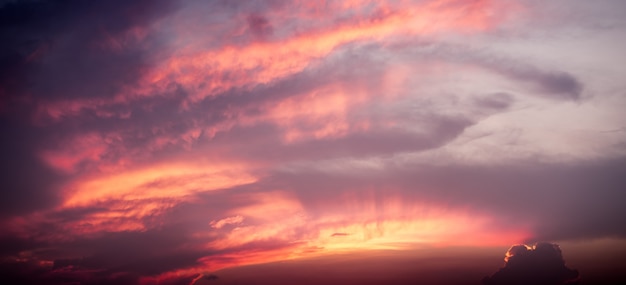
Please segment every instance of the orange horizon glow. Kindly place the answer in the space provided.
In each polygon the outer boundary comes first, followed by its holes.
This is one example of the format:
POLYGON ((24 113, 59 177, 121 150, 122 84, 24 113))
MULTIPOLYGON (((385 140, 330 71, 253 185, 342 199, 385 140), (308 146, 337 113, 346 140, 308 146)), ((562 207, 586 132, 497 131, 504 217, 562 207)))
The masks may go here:
MULTIPOLYGON (((210 238, 214 239, 197 250, 223 251, 223 254, 206 256, 197 260, 201 265, 190 268, 165 273, 143 280, 149 284, 158 280, 166 280, 180 276, 199 274, 232 267, 349 253, 370 252, 380 250, 403 251, 420 249, 425 246, 444 247, 465 246, 482 247, 505 246, 525 240, 530 235, 530 231, 519 228, 511 229, 499 229, 493 226, 493 219, 488 216, 421 203, 408 203, 396 198, 386 199, 382 201, 364 200, 347 200, 341 205, 348 206, 342 211, 327 209, 323 215, 312 215, 299 200, 284 191, 273 191, 246 197, 254 202, 251 205, 234 209, 206 223, 203 228, 194 235, 194 239, 199 240, 210 238), (216 240, 216 230, 222 232, 216 240)), ((120 224, 118 228, 109 228, 114 231, 139 230, 146 230, 145 225, 120 224)), ((83 226, 76 234, 87 234, 83 226)), ((143 216, 136 213, 128 213, 124 216, 143 216)), ((158 216, 160 212, 149 212, 158 216)), ((100 230, 108 230, 103 225, 100 230)), ((98 225, 96 220, 89 222, 98 225)), ((76 230, 68 227, 69 231, 76 230)))

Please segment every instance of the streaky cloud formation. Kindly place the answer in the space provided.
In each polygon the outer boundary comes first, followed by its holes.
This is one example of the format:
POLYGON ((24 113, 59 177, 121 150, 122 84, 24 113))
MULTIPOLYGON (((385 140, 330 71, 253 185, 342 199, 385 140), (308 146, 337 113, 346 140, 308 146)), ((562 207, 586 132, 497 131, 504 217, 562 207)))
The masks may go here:
MULTIPOLYGON (((403 272, 399 279, 373 278, 371 284, 416 284, 418 276, 397 263, 408 253, 418 255, 420 262, 438 265, 418 272, 434 282, 454 283, 488 274, 447 255, 438 260, 430 249, 472 248, 458 254, 475 257, 488 269, 485 247, 493 250, 513 244, 547 239, 558 243, 589 242, 589 249, 576 251, 576 258, 625 239, 626 139, 625 67, 617 63, 626 49, 625 4, 616 0, 593 3, 581 0, 531 1, 462 0, 238 1, 208 0, 140 1, 0 0, 0 181, 0 271, 16 284, 193 284, 234 282, 228 270, 278 262, 300 264, 336 261, 347 269, 351 263, 332 258, 361 256, 377 266, 377 254, 390 255, 378 272, 403 272), (451 265, 478 275, 458 275, 456 280, 435 278, 451 265)), ((613 268, 605 261, 598 264, 589 276, 599 276, 613 268)), ((530 255, 542 254, 545 244, 540 244, 530 255)))

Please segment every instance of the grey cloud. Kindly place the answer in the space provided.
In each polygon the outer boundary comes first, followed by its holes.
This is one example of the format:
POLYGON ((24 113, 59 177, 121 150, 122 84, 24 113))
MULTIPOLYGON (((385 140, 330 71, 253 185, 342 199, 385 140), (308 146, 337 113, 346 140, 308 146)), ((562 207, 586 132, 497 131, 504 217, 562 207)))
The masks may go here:
POLYGON ((500 111, 506 109, 512 105, 514 101, 514 95, 504 92, 497 92, 495 93, 489 94, 479 97, 475 99, 475 103, 480 109, 495 110, 500 111))
POLYGON ((248 25, 250 30, 255 37, 260 39, 264 39, 272 34, 273 30, 272 26, 267 18, 261 15, 255 14, 250 14, 247 18, 248 25))
MULTIPOLYGON (((57 267, 54 270, 48 266, 41 266, 36 264, 19 262, 0 262, 0 274, 2 274, 2 280, 11 284, 20 285, 40 284, 61 285, 75 284, 88 285, 106 285, 110 284, 123 285, 133 285, 144 284, 141 280, 141 276, 135 273, 122 271, 113 271, 95 267, 91 267, 86 261, 78 259, 74 260, 64 260, 58 262, 67 264, 67 267, 57 267)), ((163 280, 159 280, 159 284, 168 285, 188 285, 194 279, 192 275, 187 276, 180 276, 173 278, 163 280)))
POLYGON ((144 56, 148 52, 136 46, 125 46, 125 50, 115 51, 98 48, 99 43, 118 36, 132 28, 139 27, 146 28, 154 20, 174 10, 175 2, 161 1, 157 3, 150 1, 112 1, 88 3, 81 1, 54 1, 20 1, 4 5, 0 10, 0 36, 4 43, 0 58, 11 59, 12 64, 0 66, 1 74, 12 73, 11 77, 0 78, 2 81, 8 80, 12 83, 11 96, 22 96, 25 92, 37 98, 49 100, 56 98, 79 98, 111 96, 120 84, 132 82, 148 64, 144 56))
POLYGON ((567 72, 557 71, 549 71, 545 72, 537 69, 528 68, 520 69, 507 69, 506 67, 498 66, 493 66, 494 69, 512 78, 531 82, 536 84, 544 90, 558 99, 565 99, 574 100, 579 99, 583 90, 583 84, 576 78, 567 72))
POLYGON ((615 237, 626 237, 626 231, 621 225, 626 223, 626 211, 620 202, 626 197, 622 190, 626 188, 626 162, 622 160, 607 160, 584 164, 550 164, 532 163, 517 165, 482 166, 468 165, 429 166, 406 164, 388 164, 384 169, 375 171, 333 173, 310 169, 305 172, 277 172, 259 183, 293 192, 310 213, 314 213, 335 207, 341 208, 342 194, 351 193, 357 199, 370 199, 374 197, 382 202, 386 198, 401 197, 408 203, 429 203, 451 207, 461 207, 486 214, 493 214, 495 221, 494 227, 506 229, 517 229, 528 226, 530 231, 529 241, 544 240, 576 240, 615 237))
POLYGON ((105 271, 109 277, 121 272, 139 276, 150 276, 176 269, 185 268, 198 265, 197 260, 204 256, 212 254, 210 251, 194 248, 194 242, 186 231, 168 225, 162 230, 151 230, 144 232, 131 232, 103 233, 99 236, 82 238, 66 243, 55 243, 56 251, 55 266, 59 268, 70 266, 86 270, 91 270, 95 269, 105 271))
POLYGON ((457 44, 441 42, 418 41, 410 43, 401 42, 391 46, 391 49, 397 52, 405 52, 419 58, 434 58, 449 61, 453 63, 461 63, 474 65, 503 76, 530 86, 529 93, 549 98, 561 100, 575 100, 580 99, 584 90, 584 83, 578 78, 567 71, 561 70, 553 66, 546 66, 541 62, 525 61, 506 55, 505 51, 492 50, 487 48, 478 48, 457 44))
POLYGON ((524 245, 513 246, 507 253, 507 261, 504 267, 489 277, 483 278, 483 284, 487 285, 522 284, 553 285, 579 284, 579 275, 577 271, 566 267, 559 245, 542 242, 535 245, 530 249, 524 245))
POLYGON ((5 256, 17 256, 21 252, 26 250, 30 250, 34 248, 42 248, 49 245, 49 244, 41 241, 37 241, 31 238, 24 238, 15 236, 7 235, 10 233, 5 233, 0 236, 0 255, 5 256))
POLYGON ((490 211, 508 220, 531 224, 535 235, 532 240, 584 239, 616 236, 625 237, 626 231, 618 225, 626 222, 626 212, 616 198, 625 196, 620 190, 626 187, 625 160, 615 159, 582 164, 542 164, 538 163, 513 166, 473 167, 458 166, 427 169, 410 174, 404 170, 401 186, 416 189, 437 189, 437 191, 424 192, 416 191, 415 196, 426 198, 445 203, 453 203, 490 211))
POLYGON ((50 207, 56 204, 59 198, 55 192, 64 178, 42 164, 34 151, 43 143, 46 133, 35 127, 31 127, 22 121, 0 116, 0 129, 3 133, 0 143, 0 154, 3 158, 0 164, 0 182, 3 186, 0 192, 0 217, 5 217, 11 215, 28 213, 38 209, 50 207))
POLYGON ((567 72, 548 68, 541 69, 518 61, 501 59, 486 58, 479 55, 471 59, 475 64, 489 68, 500 74, 513 79, 531 83, 540 88, 539 90, 547 93, 548 98, 564 100, 575 100, 580 99, 584 86, 577 78, 567 72))
POLYGON ((246 157, 244 158, 284 162, 303 159, 313 159, 318 160, 322 159, 348 157, 363 157, 379 155, 389 155, 400 152, 409 151, 421 151, 441 147, 456 137, 467 127, 474 123, 470 120, 462 118, 450 118, 443 117, 430 119, 422 123, 426 125, 420 132, 400 128, 396 129, 376 129, 366 132, 357 132, 334 138, 333 137, 314 140, 305 140, 300 142, 286 143, 282 142, 281 133, 273 126, 258 126, 252 129, 240 128, 235 128, 228 133, 214 139, 216 143, 224 144, 228 143, 231 147, 232 155, 246 157), (252 140, 256 144, 247 144, 252 140))
POLYGON ((111 284, 130 285, 134 285, 139 283, 139 276, 123 272, 113 275, 108 272, 98 269, 81 267, 79 268, 58 268, 54 270, 49 266, 42 266, 38 264, 30 262, 3 262, 0 262, 0 274, 2 274, 2 280, 11 284, 21 285, 40 284, 61 285, 74 284, 97 285, 111 284))

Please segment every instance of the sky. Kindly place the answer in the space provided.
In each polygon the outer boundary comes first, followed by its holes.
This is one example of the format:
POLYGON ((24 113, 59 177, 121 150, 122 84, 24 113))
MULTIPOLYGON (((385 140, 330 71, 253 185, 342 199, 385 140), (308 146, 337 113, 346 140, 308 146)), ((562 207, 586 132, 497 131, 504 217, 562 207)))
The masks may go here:
POLYGON ((303 280, 322 275, 323 283, 383 284, 396 277, 410 283, 429 275, 449 278, 429 284, 458 284, 445 270, 463 267, 472 285, 501 268, 510 245, 543 242, 559 243, 566 261, 574 260, 582 277, 626 270, 626 69, 626 2, 619 0, 507 0, 357 0, 335 1, 120 0, 100 1, 58 0, 4 0, 0 4, 0 213, 0 271, 24 283, 77 284, 232 284, 234 276, 247 276, 260 284, 284 284, 286 271, 303 280), (360 280, 362 271, 377 272, 378 279, 360 280))

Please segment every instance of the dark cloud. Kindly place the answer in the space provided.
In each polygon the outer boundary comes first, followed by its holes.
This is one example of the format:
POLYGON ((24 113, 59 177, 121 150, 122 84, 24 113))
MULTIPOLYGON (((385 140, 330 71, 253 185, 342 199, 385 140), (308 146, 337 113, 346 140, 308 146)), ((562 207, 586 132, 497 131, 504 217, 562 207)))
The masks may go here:
POLYGON ((484 278, 482 283, 486 285, 515 284, 557 285, 575 284, 579 284, 579 274, 577 270, 570 269, 566 266, 559 246, 555 244, 541 242, 531 247, 524 245, 517 245, 510 248, 506 255, 506 263, 504 267, 489 277, 484 278))
POLYGON ((487 64, 492 68, 502 74, 511 78, 531 83, 540 88, 539 91, 547 93, 547 98, 552 98, 566 100, 575 100, 580 99, 584 86, 578 79, 569 73, 562 71, 543 70, 529 66, 509 66, 497 64, 487 64))
POLYGON ((456 63, 470 64, 484 69, 526 85, 527 94, 560 100, 576 100, 581 98, 585 86, 581 79, 570 72, 561 69, 557 66, 545 66, 542 61, 522 60, 507 55, 506 51, 484 49, 478 49, 460 44, 440 42, 419 41, 408 46, 402 42, 391 48, 401 51, 411 51, 417 56, 429 58, 436 58, 456 63))
POLYGON ((19 252, 35 248, 45 247, 46 243, 34 240, 30 238, 25 238, 14 236, 9 235, 7 234, 0 236, 0 256, 15 256, 19 254, 19 252))
MULTIPOLYGON (((194 244, 185 233, 179 229, 168 228, 160 231, 105 233, 96 237, 76 239, 66 242, 57 242, 39 245, 31 243, 28 251, 37 251, 40 257, 54 260, 52 264, 41 263, 44 259, 38 260, 29 258, 25 261, 7 261, 0 264, 0 271, 6 273, 12 280, 16 280, 14 284, 67 284, 73 282, 77 282, 81 284, 139 284, 139 278, 143 276, 151 276, 172 270, 196 265, 199 258, 212 253, 202 250, 181 250, 181 246, 194 244)), ((183 276, 174 280, 169 280, 162 284, 189 284, 194 276, 183 276)))
POLYGON ((1 61, 0 74, 5 75, 0 80, 10 83, 12 97, 27 94, 49 100, 56 98, 78 98, 110 96, 123 84, 133 82, 137 77, 149 64, 145 57, 147 51, 131 40, 127 42, 122 38, 132 29, 147 29, 151 22, 175 9, 175 1, 110 1, 89 3, 82 1, 50 1, 21 1, 9 3, 0 8, 0 37, 3 41, 3 48, 0 54, 1 61))
POLYGON ((50 207, 56 204, 59 198, 55 192, 63 178, 43 164, 40 160, 35 150, 40 146, 46 134, 22 121, 0 116, 0 129, 3 134, 0 140, 0 154, 3 158, 0 164, 0 182, 4 186, 0 190, 0 217, 5 217, 10 215, 23 214, 39 209, 50 207))
MULTIPOLYGON (((0 264, 0 270, 4 280, 16 285, 46 284, 55 285, 108 285, 112 284, 119 285, 131 285, 146 284, 146 282, 141 280, 142 276, 133 273, 125 272, 118 272, 94 268, 88 268, 78 262, 80 264, 73 264, 64 268, 59 268, 52 270, 49 268, 30 264, 18 263, 8 263, 0 264)), ((168 285, 190 285, 194 276, 178 276, 176 277, 159 280, 157 284, 168 285)), ((157 281, 150 280, 147 284, 156 284, 157 281)))
POLYGON ((0 263, 0 274, 2 274, 2 279, 12 284, 21 285, 39 284, 62 285, 74 284, 97 285, 115 284, 126 285, 132 285, 139 284, 139 278, 140 276, 124 272, 120 272, 113 274, 105 270, 97 268, 90 268, 82 262, 78 260, 70 261, 66 260, 64 267, 38 264, 31 262, 4 262, 0 263))
POLYGON ((504 92, 497 92, 476 98, 475 102, 481 109, 494 110, 502 110, 506 109, 512 105, 514 101, 514 95, 504 92))
MULTIPOLYGON (((343 137, 335 138, 331 137, 317 140, 307 140, 286 144, 277 136, 260 137, 253 133, 242 130, 234 130, 229 134, 237 137, 230 139, 234 142, 244 142, 256 139, 256 144, 248 147, 242 145, 234 155, 244 155, 249 158, 259 158, 264 160, 281 161, 286 161, 306 158, 315 159, 324 159, 346 157, 357 157, 377 155, 388 155, 405 151, 419 151, 437 148, 447 143, 456 137, 467 127, 473 124, 470 120, 459 118, 433 118, 421 123, 428 125, 420 132, 400 129, 389 129, 372 130, 368 132, 349 134, 343 137)), ((265 134, 271 133, 266 128, 265 134)))
POLYGON ((250 30, 255 37, 259 39, 264 39, 272 34, 273 30, 272 26, 267 18, 261 15, 255 14, 250 14, 247 19, 248 25, 250 30))
POLYGON ((556 98, 570 100, 575 100, 580 99, 583 88, 583 84, 575 77, 567 72, 557 71, 543 71, 536 69, 529 68, 527 69, 503 69, 497 68, 504 74, 517 79, 527 81, 534 83, 544 91, 556 98))
POLYGON ((198 258, 208 254, 207 251, 191 249, 183 250, 179 247, 183 245, 192 246, 193 242, 183 229, 173 226, 158 230, 152 230, 144 232, 119 232, 105 233, 96 237, 76 240, 64 245, 59 243, 60 248, 66 247, 67 252, 81 252, 93 266, 123 272, 132 272, 144 275, 153 275, 170 270, 195 265, 198 258))
POLYGON ((59 99, 101 97, 112 96, 121 85, 133 82, 150 63, 145 58, 146 50, 132 43, 117 43, 123 45, 120 50, 109 46, 131 29, 147 29, 151 22, 175 9, 175 1, 106 1, 102 2, 68 1, 10 1, 0 7, 0 102, 0 131, 4 134, 0 142, 0 151, 2 156, 0 180, 4 186, 0 193, 0 215, 20 214, 54 205, 59 198, 54 194, 57 186, 64 178, 42 164, 38 156, 42 146, 50 142, 51 134, 60 134, 80 127, 70 124, 52 130, 31 126, 31 120, 39 102, 59 99))

